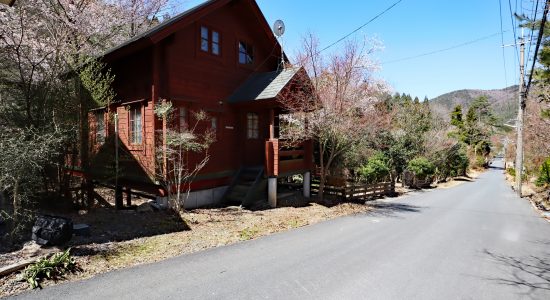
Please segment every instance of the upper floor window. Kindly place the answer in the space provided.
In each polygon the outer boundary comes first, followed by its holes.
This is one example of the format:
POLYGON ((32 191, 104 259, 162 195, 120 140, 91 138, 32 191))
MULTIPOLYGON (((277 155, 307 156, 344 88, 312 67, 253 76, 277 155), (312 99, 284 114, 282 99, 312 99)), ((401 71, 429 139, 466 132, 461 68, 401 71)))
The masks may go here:
POLYGON ((250 139, 258 139, 259 137, 259 121, 258 114, 254 113, 248 113, 247 116, 247 138, 250 139))
POLYGON ((136 107, 131 107, 129 111, 129 132, 130 140, 131 144, 135 144, 138 145, 142 144, 142 114, 141 107, 139 106, 134 106, 136 107))
POLYGON ((219 32, 210 29, 210 28, 203 26, 202 25, 200 30, 201 40, 201 49, 202 51, 211 53, 215 55, 219 55, 220 53, 220 36, 219 32))
POLYGON ((238 46, 239 48, 239 55, 238 59, 240 64, 252 64, 254 58, 253 49, 252 45, 250 45, 244 42, 240 41, 238 46))

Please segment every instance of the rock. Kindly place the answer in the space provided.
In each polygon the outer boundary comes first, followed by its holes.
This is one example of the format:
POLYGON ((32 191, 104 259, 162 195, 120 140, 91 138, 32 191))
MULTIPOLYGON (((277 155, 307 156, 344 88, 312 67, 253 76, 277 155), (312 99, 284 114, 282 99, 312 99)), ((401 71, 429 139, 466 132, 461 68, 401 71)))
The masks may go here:
POLYGON ((60 245, 64 244, 70 240, 72 236, 72 230, 73 225, 71 219, 55 216, 42 215, 44 216, 38 216, 38 217, 32 229, 32 239, 37 243, 41 245, 51 246, 54 245, 60 245))
POLYGON ((74 224, 73 227, 73 234, 77 235, 78 236, 86 236, 86 237, 90 236, 90 226, 86 224, 74 224))
POLYGON ((153 210, 152 205, 148 202, 142 204, 137 207, 136 211, 141 213, 148 212, 152 212, 153 210))
POLYGON ((152 210, 160 211, 162 208, 159 204, 153 201, 154 202, 149 202, 149 205, 154 209, 152 210))

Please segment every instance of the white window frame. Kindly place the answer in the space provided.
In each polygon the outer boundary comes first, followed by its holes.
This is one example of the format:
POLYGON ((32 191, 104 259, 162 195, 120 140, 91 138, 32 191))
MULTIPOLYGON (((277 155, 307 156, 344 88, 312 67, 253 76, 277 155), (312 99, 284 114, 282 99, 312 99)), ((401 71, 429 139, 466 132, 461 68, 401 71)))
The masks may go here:
POLYGON ((142 106, 132 106, 129 110, 129 140, 132 145, 141 145, 143 142, 143 121, 142 106))
POLYGON ((257 113, 247 113, 247 139, 259 139, 259 117, 257 113))

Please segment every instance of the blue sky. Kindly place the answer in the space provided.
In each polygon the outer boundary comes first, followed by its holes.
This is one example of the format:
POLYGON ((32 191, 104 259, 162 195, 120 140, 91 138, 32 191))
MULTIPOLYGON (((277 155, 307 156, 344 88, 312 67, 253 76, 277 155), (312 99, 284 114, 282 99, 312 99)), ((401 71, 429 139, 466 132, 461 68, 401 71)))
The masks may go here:
MULTIPOLYGON (((395 92, 409 93, 413 96, 432 98, 444 93, 459 89, 495 89, 517 84, 518 80, 518 61, 513 47, 504 48, 507 76, 505 76, 500 34, 466 46, 418 58, 392 63, 387 62, 450 47, 500 32, 499 0, 403 0, 398 5, 349 38, 360 38, 365 35, 378 38, 384 44, 384 49, 375 55, 375 59, 381 63, 381 69, 377 76, 388 82, 395 92)), ((291 56, 300 48, 301 37, 311 31, 319 37, 322 47, 328 45, 362 25, 395 2, 397 0, 359 1, 350 0, 332 1, 294 0, 256 0, 270 24, 280 18, 286 23, 286 32, 284 36, 285 51, 291 56)), ((501 0, 504 35, 504 44, 514 43, 508 0, 501 0)), ((512 10, 531 14, 533 0, 510 0, 512 10)), ((190 7, 204 1, 196 0, 185 1, 183 6, 190 7)), ((338 44, 330 51, 338 51, 338 44)))

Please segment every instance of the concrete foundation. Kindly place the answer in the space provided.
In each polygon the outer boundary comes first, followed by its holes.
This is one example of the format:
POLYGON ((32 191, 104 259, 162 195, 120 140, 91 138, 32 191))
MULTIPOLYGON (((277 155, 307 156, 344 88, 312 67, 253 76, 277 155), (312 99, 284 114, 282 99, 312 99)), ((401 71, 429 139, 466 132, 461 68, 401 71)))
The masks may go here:
MULTIPOLYGON (((216 205, 221 203, 222 198, 228 187, 228 186, 219 187, 210 189, 195 191, 190 192, 188 197, 185 201, 184 205, 185 209, 193 209, 211 205, 216 205)), ((157 197, 157 202, 162 206, 167 208, 169 204, 167 197, 157 197)), ((186 197, 186 193, 182 193, 182 197, 186 197)))
POLYGON ((271 207, 275 208, 277 205, 277 178, 273 177, 274 178, 268 178, 268 202, 271 207))
POLYGON ((310 198, 311 190, 311 172, 305 172, 303 175, 303 196, 306 198, 310 198))

